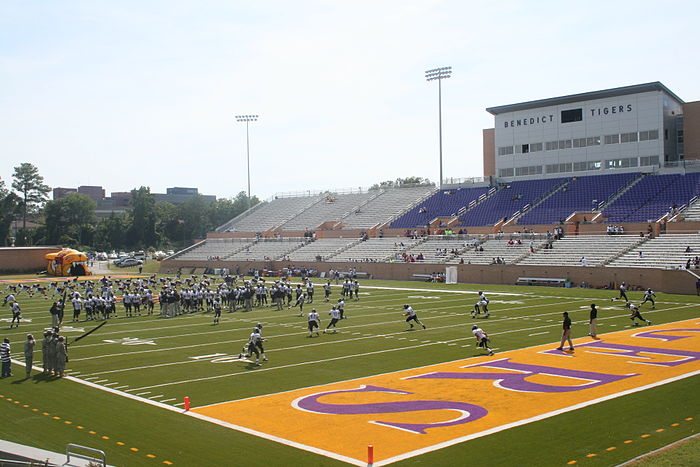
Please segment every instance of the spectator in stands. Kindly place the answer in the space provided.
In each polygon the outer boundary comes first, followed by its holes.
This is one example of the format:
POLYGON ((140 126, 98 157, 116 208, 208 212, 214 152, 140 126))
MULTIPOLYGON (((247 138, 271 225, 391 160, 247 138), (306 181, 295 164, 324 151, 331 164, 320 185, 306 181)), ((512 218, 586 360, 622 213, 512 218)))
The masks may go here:
POLYGON ((685 253, 689 253, 693 251, 692 250, 690 246, 688 245, 685 250, 685 253))
POLYGON ((581 266, 586 267, 588 266, 588 261, 586 257, 584 255, 582 258, 581 256, 580 262, 581 266))

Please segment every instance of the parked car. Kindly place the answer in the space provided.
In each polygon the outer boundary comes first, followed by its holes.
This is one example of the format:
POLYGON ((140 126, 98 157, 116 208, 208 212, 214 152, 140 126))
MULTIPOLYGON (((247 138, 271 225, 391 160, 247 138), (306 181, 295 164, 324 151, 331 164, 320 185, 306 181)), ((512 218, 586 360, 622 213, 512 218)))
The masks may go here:
POLYGON ((130 258, 125 258, 121 260, 117 263, 114 263, 119 267, 127 267, 138 266, 143 264, 143 261, 132 257, 128 257, 130 258))

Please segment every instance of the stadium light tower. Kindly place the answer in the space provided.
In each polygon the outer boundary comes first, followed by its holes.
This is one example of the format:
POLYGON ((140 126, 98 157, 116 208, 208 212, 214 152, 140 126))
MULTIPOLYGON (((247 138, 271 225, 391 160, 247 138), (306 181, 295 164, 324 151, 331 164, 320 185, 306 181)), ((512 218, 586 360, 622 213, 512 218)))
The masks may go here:
POLYGON ((432 69, 425 72, 426 81, 438 80, 439 98, 439 174, 440 178, 439 183, 439 188, 442 188, 443 182, 442 144, 442 122, 441 99, 441 81, 450 77, 452 72, 451 66, 445 67, 432 69))
POLYGON ((238 122, 245 122, 246 126, 246 137, 247 159, 247 175, 248 209, 252 208, 251 207, 250 168, 249 133, 249 123, 254 122, 258 120, 258 115, 238 115, 235 117, 238 122))

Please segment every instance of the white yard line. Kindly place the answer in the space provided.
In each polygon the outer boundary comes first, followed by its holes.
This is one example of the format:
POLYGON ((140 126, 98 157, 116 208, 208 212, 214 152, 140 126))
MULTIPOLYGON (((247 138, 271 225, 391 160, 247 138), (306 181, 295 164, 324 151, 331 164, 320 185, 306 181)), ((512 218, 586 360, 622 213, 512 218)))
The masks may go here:
MULTIPOLYGON (((99 372, 90 373, 92 376, 140 370, 201 362, 207 362, 207 360, 190 360, 186 361, 179 361, 125 368, 121 369, 107 370, 99 372)), ((268 352, 288 351, 292 350, 301 349, 305 350, 309 348, 324 345, 334 345, 339 343, 343 343, 376 338, 375 335, 369 334, 359 338, 353 338, 338 340, 309 343, 305 343, 297 346, 293 346, 270 350, 268 352)), ((559 328, 558 321, 557 324, 545 324, 538 326, 491 333, 492 336, 509 333, 518 332, 524 332, 552 327, 559 328)), ((618 315, 599 319, 602 321, 608 319, 615 319, 629 315, 624 315, 618 315)), ((444 326, 432 327, 431 329, 436 330, 454 327, 452 325, 444 326)), ((404 337, 399 337, 398 340, 408 340, 411 342, 418 342, 418 339, 411 339, 404 337)), ((466 339, 471 339, 470 335, 447 342, 460 341, 466 339)), ((402 335, 407 331, 403 330, 392 334, 395 335, 402 335)), ((490 322, 502 321, 507 319, 495 319, 490 322)), ((537 334, 545 334, 551 331, 545 331, 537 334)), ((282 367, 272 367, 275 368, 284 368, 282 367)), ((386 351, 393 351, 391 349, 386 351)), ((246 372, 241 374, 248 374, 246 372)), ((414 332, 420 332, 421 330, 414 332)), ((297 335, 298 333, 292 334, 297 335)))
MULTIPOLYGON (((145 350, 129 352, 113 353, 82 358, 75 358, 71 361, 82 361, 87 360, 89 361, 101 358, 109 358, 128 355, 126 356, 158 352, 166 352, 174 350, 181 350, 182 346, 145 350)), ((535 316, 549 316, 555 314, 559 315, 559 312, 550 312, 537 315, 532 315, 520 317, 500 318, 493 318, 489 322, 496 322, 506 319, 510 320, 515 319, 529 319, 535 316)), ((188 348, 204 347, 213 345, 230 344, 230 341, 218 341, 199 344, 189 345, 188 348)), ((397 322, 394 320, 378 323, 371 323, 360 325, 351 326, 349 329, 361 327, 374 327, 378 325, 397 322)), ((428 315, 429 320, 447 317, 449 316, 430 316, 431 309, 418 312, 428 315)), ((293 336, 299 333, 291 333, 268 336, 273 338, 293 336)), ((507 311, 520 310, 539 307, 541 305, 532 305, 534 306, 520 307, 507 311)), ((579 303, 579 300, 571 301, 557 303, 554 305, 564 305, 568 304, 579 303)), ((386 315, 396 315, 396 311, 380 313, 386 315)), ((159 337, 152 340, 160 339, 160 341, 169 337, 159 337)), ((182 335, 182 338, 186 336, 191 337, 192 333, 182 335)), ((300 320, 300 327, 306 324, 300 320)), ((233 330, 225 330, 228 335, 233 330)), ((377 316, 381 314, 376 314, 372 316, 377 316)), ((202 335, 207 333, 199 333, 202 335)))

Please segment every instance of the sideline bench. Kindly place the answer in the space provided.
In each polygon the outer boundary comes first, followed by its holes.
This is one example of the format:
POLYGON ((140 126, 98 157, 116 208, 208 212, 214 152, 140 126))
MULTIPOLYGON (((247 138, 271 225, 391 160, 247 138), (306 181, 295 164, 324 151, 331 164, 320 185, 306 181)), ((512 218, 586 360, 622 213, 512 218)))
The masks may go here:
MULTIPOLYGON (((354 275, 355 277, 368 279, 370 278, 370 274, 366 272, 361 272, 357 271, 354 275)), ((353 274, 349 271, 339 271, 339 277, 342 278, 352 278, 353 274)))
POLYGON ((445 281, 444 275, 438 274, 437 275, 425 273, 415 273, 411 275, 413 278, 425 281, 426 282, 444 282, 444 279, 445 281))
POLYGON ((568 279, 562 278, 549 278, 527 277, 518 277, 516 284, 522 285, 541 286, 548 286, 552 285, 559 286, 565 286, 565 284, 569 282, 568 279))

